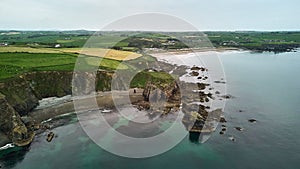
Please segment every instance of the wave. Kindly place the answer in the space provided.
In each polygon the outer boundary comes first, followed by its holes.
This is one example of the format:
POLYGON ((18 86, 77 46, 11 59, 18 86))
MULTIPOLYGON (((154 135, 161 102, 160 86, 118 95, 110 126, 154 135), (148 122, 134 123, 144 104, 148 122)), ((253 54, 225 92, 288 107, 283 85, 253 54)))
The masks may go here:
POLYGON ((1 147, 0 146, 0 151, 4 150, 15 147, 16 146, 12 143, 7 144, 5 146, 1 147))

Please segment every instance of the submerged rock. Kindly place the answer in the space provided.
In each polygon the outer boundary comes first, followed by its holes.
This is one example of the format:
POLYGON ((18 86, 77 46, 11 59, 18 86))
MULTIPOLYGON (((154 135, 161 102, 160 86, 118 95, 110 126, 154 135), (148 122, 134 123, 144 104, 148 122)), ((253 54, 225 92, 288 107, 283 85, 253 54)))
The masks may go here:
POLYGON ((216 83, 226 84, 226 82, 224 81, 213 81, 216 83))
POLYGON ((199 142, 200 134, 199 132, 191 132, 190 130, 189 135, 189 140, 193 143, 198 143, 199 142))
POLYGON ((230 99, 235 97, 229 94, 221 96, 221 97, 225 99, 230 99))

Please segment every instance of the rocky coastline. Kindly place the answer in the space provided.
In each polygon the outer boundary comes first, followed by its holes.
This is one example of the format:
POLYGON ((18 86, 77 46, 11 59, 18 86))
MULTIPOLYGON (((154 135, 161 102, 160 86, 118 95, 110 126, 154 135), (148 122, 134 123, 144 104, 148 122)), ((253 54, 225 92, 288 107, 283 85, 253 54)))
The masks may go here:
MULTIPOLYGON (((41 99, 49 97, 60 97, 71 94, 72 88, 71 83, 72 85, 73 72, 45 71, 43 72, 33 72, 21 75, 15 78, 6 80, 0 84, 0 107, 1 111, 0 116, 0 124, 1 134, 5 136, 0 139, 1 146, 11 142, 18 146, 24 146, 30 144, 34 138, 36 127, 37 127, 36 122, 40 122, 41 118, 38 117, 31 119, 32 113, 31 113, 38 104, 41 99)), ((109 91, 113 73, 108 71, 98 71, 96 77, 96 82, 102 85, 96 85, 96 91, 109 91)), ((63 109, 72 110, 71 108, 66 108, 66 106, 72 107, 72 103, 68 103, 61 109, 57 108, 56 113, 59 114, 64 113, 63 109)), ((50 114, 44 118, 50 118, 56 114, 48 113, 50 114)), ((50 110, 43 110, 46 111, 50 112, 50 110)))
MULTIPOLYGON (((68 102, 42 109, 35 109, 43 98, 54 97, 61 97, 72 94, 72 88, 73 72, 53 71, 45 71, 41 72, 30 72, 4 82, 0 83, 0 106, 1 110, 0 119, 0 124, 1 134, 5 136, 0 139, 0 147, 8 143, 8 141, 13 143, 18 146, 24 146, 30 144, 34 137, 35 133, 40 133, 49 129, 49 126, 41 124, 42 122, 57 116, 75 111, 72 99, 68 102)), ((176 66, 166 63, 156 61, 152 63, 147 61, 147 66, 152 68, 145 71, 158 71, 162 68, 169 73, 171 71, 178 76, 173 78, 173 80, 162 81, 161 79, 147 79, 146 85, 141 89, 130 89, 130 101, 140 110, 145 110, 149 111, 151 116, 163 116, 173 111, 183 110, 184 116, 182 122, 188 131, 193 132, 212 132, 214 127, 204 126, 206 120, 213 120, 208 118, 209 113, 219 115, 221 110, 212 111, 209 106, 198 105, 192 102, 206 103, 213 99, 212 93, 205 93, 204 91, 209 84, 202 83, 198 77, 198 83, 190 83, 179 81, 179 77, 187 73, 187 68, 194 72, 192 76, 196 78, 201 73, 208 70, 201 67, 196 67, 189 68, 185 66, 176 66)), ((115 78, 114 72, 110 71, 99 71, 94 75, 88 72, 74 74, 80 78, 86 77, 95 78, 96 98, 99 107, 113 109, 114 107, 114 102, 111 91, 112 88, 111 83, 113 78, 115 78)), ((127 92, 121 92, 127 87, 121 81, 117 84, 119 91, 118 98, 122 104, 127 92)), ((54 123, 54 127, 58 125, 64 125, 59 123, 54 123)), ((143 64, 137 64, 144 68, 143 64)), ((81 98, 84 100, 89 98, 81 98)))

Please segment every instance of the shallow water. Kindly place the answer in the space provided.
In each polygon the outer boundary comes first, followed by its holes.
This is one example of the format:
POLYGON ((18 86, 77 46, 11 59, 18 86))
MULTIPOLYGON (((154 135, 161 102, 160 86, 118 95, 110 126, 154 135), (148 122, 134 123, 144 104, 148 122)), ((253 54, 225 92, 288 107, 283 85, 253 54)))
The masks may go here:
MULTIPOLYGON (((300 103, 300 78, 298 78, 300 73, 300 52, 276 54, 268 53, 233 52, 219 53, 226 75, 227 92, 236 97, 226 102, 225 111, 227 130, 223 136, 219 134, 220 128, 212 135, 208 141, 203 144, 197 144, 191 143, 187 137, 173 149, 163 154, 151 158, 141 159, 131 159, 116 156, 105 151, 92 142, 83 131, 78 123, 72 123, 68 125, 57 128, 53 131, 59 135, 51 143, 47 143, 45 139, 45 134, 38 136, 32 144, 29 150, 20 151, 16 154, 11 154, 5 158, 0 158, 0 163, 3 168, 28 169, 77 168, 129 169, 138 168, 150 169, 155 168, 171 168, 175 169, 190 168, 212 168, 233 169, 237 168, 246 169, 267 169, 280 168, 295 169, 299 168, 300 162, 300 131, 300 111, 299 107, 300 103), (256 118, 257 123, 251 123, 247 121, 252 118, 256 118), (244 131, 238 131, 233 127, 243 127, 244 131), (236 139, 235 143, 227 138, 232 136, 236 139)), ((120 121, 119 125, 128 123, 120 121)))

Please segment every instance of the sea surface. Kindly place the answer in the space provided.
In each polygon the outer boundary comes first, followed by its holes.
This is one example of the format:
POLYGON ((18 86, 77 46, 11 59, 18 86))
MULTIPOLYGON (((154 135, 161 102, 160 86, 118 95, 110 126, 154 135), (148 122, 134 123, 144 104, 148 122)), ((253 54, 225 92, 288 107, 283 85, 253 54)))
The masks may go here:
MULTIPOLYGON (((224 52, 218 53, 226 74, 224 81, 226 81, 227 93, 235 97, 227 100, 224 108, 227 130, 224 135, 220 135, 221 124, 208 140, 202 144, 195 144, 189 140, 188 136, 168 152, 153 157, 141 159, 131 159, 114 155, 102 149, 85 134, 77 121, 57 128, 53 130, 57 135, 50 144, 45 141, 46 134, 38 135, 29 148, 4 155, 0 153, 0 164, 2 168, 25 169, 132 169, 140 168, 147 169, 190 169, 194 168, 203 169, 298 169, 300 165, 300 52, 284 53, 278 54, 266 53, 239 52, 224 52), (249 123, 248 119, 256 119, 257 123, 249 123), (234 127, 242 127, 244 131, 238 131, 234 127), (229 137, 234 137, 235 141, 230 140, 229 137)), ((119 125, 126 125, 125 122, 119 125)), ((193 57, 188 59, 192 61, 193 57)))

